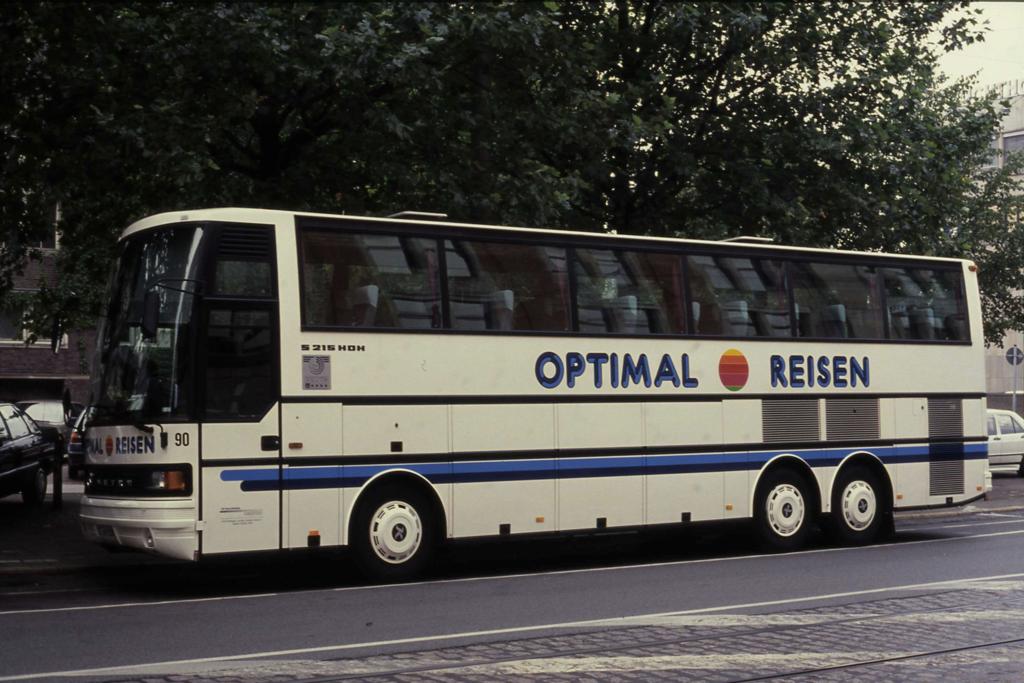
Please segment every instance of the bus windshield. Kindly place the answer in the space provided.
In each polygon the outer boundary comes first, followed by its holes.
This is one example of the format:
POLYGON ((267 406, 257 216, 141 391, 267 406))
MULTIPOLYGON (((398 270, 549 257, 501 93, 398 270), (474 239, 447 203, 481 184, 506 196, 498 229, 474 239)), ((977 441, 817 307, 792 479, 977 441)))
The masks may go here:
POLYGON ((111 289, 110 308, 99 333, 98 366, 94 374, 93 399, 96 410, 94 424, 184 419, 192 415, 193 377, 190 348, 197 289, 197 276, 203 228, 180 226, 140 232, 125 241, 111 289), (142 320, 147 292, 155 292, 159 307, 157 332, 154 338, 145 338, 141 331, 142 320))

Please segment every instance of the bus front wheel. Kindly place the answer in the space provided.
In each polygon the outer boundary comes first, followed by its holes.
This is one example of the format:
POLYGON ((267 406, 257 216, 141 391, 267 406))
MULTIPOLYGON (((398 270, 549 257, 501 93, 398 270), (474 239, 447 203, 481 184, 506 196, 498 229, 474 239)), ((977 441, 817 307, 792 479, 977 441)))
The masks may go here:
POLYGON ((845 469, 841 472, 833 488, 831 522, 833 533, 840 542, 849 545, 856 545, 870 543, 878 536, 884 519, 889 513, 885 494, 878 478, 873 472, 862 466, 856 465, 845 469))
POLYGON ((369 493, 367 498, 360 503, 354 520, 352 546, 359 569, 368 579, 401 580, 416 576, 426 567, 432 555, 436 540, 431 508, 428 500, 419 492, 408 487, 385 485, 369 493))
POLYGON ((759 539, 766 549, 776 551, 788 551, 800 548, 805 542, 811 522, 810 498, 808 494, 808 485, 802 476, 789 469, 778 469, 765 475, 757 490, 754 520, 759 539))

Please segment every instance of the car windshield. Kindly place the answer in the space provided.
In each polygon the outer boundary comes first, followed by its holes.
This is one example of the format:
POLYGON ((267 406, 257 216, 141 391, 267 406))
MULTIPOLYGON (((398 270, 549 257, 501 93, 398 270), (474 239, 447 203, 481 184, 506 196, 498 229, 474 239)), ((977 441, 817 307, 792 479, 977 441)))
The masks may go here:
POLYGON ((38 422, 59 423, 63 421, 62 410, 62 405, 58 402, 43 401, 39 402, 21 402, 17 404, 24 412, 38 422))
POLYGON ((92 378, 96 423, 108 423, 184 419, 191 413, 192 390, 191 333, 197 287, 196 280, 203 230, 195 226, 175 226, 147 231, 131 236, 125 241, 111 289, 110 307, 99 334, 97 370, 92 378), (154 339, 144 338, 141 327, 148 292, 155 293, 158 306, 157 329, 154 339))

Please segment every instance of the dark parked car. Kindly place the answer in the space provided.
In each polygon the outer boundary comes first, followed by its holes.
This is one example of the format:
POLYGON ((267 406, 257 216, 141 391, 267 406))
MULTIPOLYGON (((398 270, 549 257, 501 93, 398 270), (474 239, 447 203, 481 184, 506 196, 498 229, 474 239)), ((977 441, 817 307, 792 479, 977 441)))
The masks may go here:
POLYGON ((55 428, 40 426, 16 406, 8 403, 0 403, 0 497, 20 492, 25 503, 34 504, 42 502, 45 496, 48 476, 57 465, 59 456, 58 444, 60 437, 55 428))
POLYGON ((69 440, 72 428, 83 409, 82 404, 74 403, 69 403, 66 411, 63 401, 45 399, 46 400, 29 400, 16 402, 17 406, 42 427, 53 427, 60 436, 59 449, 63 456, 64 449, 69 440))
POLYGON ((66 457, 68 465, 68 477, 73 480, 81 481, 85 479, 85 445, 84 438, 86 421, 90 414, 90 410, 83 410, 79 414, 72 427, 66 445, 66 457))

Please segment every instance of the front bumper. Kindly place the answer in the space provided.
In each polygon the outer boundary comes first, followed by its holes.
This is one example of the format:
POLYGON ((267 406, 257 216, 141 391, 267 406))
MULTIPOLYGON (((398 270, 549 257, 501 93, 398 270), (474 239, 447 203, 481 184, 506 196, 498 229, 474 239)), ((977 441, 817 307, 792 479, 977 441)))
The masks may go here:
POLYGON ((125 547, 152 552, 177 559, 194 560, 198 554, 198 533, 196 529, 196 505, 194 499, 115 499, 83 496, 81 500, 80 517, 83 532, 87 539, 104 545, 125 547))

